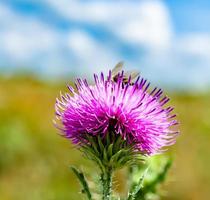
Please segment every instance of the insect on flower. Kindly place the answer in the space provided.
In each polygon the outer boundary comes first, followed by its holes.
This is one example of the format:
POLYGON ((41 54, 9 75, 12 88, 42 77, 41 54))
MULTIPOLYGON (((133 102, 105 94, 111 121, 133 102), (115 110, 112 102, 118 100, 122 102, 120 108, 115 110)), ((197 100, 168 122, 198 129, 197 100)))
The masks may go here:
MULTIPOLYGON (((123 76, 123 81, 126 85, 128 82, 130 76, 131 80, 130 85, 131 85, 135 84, 133 83, 134 79, 138 77, 140 73, 136 71, 130 71, 132 72, 127 71, 129 72, 125 72, 123 76)), ((123 66, 124 64, 122 61, 120 62, 113 68, 112 73, 112 80, 116 82, 117 82, 118 76, 118 74, 123 70, 123 66)))
MULTIPOLYGON (((150 90, 147 80, 139 76, 139 72, 124 72, 122 68, 124 64, 121 62, 116 65, 112 71, 110 70, 107 77, 102 72, 99 76, 94 73, 94 84, 89 84, 87 80, 78 79, 75 83, 75 90, 72 86, 68 86, 69 92, 56 99, 55 109, 56 119, 56 125, 61 131, 63 136, 68 139, 83 152, 86 157, 95 162, 101 171, 100 180, 102 188, 102 200, 112 200, 112 175, 115 170, 127 166, 137 165, 147 156, 162 153, 166 147, 175 144, 178 133, 173 127, 177 124, 176 115, 172 113, 173 107, 165 105, 170 101, 168 97, 164 95, 162 90, 156 87, 150 90)), ((89 200, 92 200, 92 195, 82 173, 73 167, 72 169, 78 178, 83 186, 83 190, 86 194, 89 200)), ((133 192, 133 186, 128 195, 128 199, 138 199, 138 191, 133 192)))
POLYGON ((77 91, 72 87, 68 86, 71 95, 68 93, 61 95, 60 101, 58 98, 55 106, 56 110, 56 115, 62 126, 61 128, 65 137, 70 139, 75 144, 87 144, 88 139, 87 136, 104 138, 107 135, 114 134, 116 137, 120 135, 127 145, 135 143, 135 149, 142 154, 150 155, 160 153, 163 151, 164 147, 171 145, 175 143, 178 132, 170 128, 178 122, 173 119, 177 116, 171 113, 174 108, 165 106, 169 99, 168 97, 163 95, 163 91, 161 89, 155 88, 149 92, 150 83, 147 83, 146 79, 139 76, 136 72, 132 73, 128 76, 122 69, 122 62, 117 64, 113 71, 109 71, 107 79, 102 72, 100 76, 94 75, 95 85, 89 85, 87 80, 76 79, 78 80, 75 84, 77 91), (132 82, 135 78, 137 79, 133 82, 132 82))

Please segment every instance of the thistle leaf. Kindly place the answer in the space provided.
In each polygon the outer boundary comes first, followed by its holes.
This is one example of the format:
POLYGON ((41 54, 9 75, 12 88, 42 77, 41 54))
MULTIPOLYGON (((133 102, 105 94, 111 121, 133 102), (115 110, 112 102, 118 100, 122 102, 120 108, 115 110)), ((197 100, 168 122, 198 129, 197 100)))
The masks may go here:
POLYGON ((82 186, 82 192, 86 194, 88 199, 88 200, 92 200, 92 197, 88 184, 84 175, 83 172, 79 171, 79 170, 72 166, 70 167, 74 174, 75 174, 79 181, 82 186))
POLYGON ((160 172, 156 174, 155 178, 143 186, 145 187, 137 193, 136 196, 137 199, 143 199, 146 195, 150 193, 150 194, 152 193, 153 194, 157 194, 157 186, 164 181, 172 163, 172 161, 173 160, 169 159, 167 161, 162 168, 164 169, 160 172))
POLYGON ((157 185, 163 182, 164 182, 164 181, 169 170, 172 164, 172 160, 170 159, 169 158, 163 167, 163 170, 156 175, 156 176, 145 188, 146 191, 156 192, 156 189, 157 185))
POLYGON ((146 168, 146 169, 140 178, 137 184, 133 185, 130 190, 129 193, 127 200, 137 200, 138 198, 138 196, 137 196, 140 192, 141 188, 142 190, 143 185, 143 181, 148 171, 148 168, 146 168))

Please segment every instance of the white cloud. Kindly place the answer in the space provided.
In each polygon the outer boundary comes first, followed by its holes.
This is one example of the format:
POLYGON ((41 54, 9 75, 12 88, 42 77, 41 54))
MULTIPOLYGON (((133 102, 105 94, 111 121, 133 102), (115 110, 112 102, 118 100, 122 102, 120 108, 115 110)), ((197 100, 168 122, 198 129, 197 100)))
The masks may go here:
POLYGON ((210 34, 200 33, 188 33, 190 34, 186 34, 179 38, 178 41, 177 47, 179 51, 185 54, 192 55, 192 56, 209 57, 210 60, 210 34))
POLYGON ((15 13, 11 10, 4 6, 0 5, 1 17, 0 25, 1 24, 0 32, 1 48, 0 46, 1 51, 5 51, 8 56, 12 56, 14 58, 18 61, 30 60, 34 55, 46 52, 50 49, 55 48, 58 42, 59 37, 56 33, 56 31, 52 30, 44 24, 39 21, 32 18, 27 18, 15 13))
POLYGON ((87 1, 87 2, 63 0, 59 1, 55 0, 46 0, 50 6, 54 8, 59 14, 71 20, 74 20, 94 25, 98 25, 107 29, 118 37, 127 42, 134 44, 138 44, 147 46, 154 47, 158 46, 159 48, 169 46, 172 35, 172 27, 168 11, 168 10, 163 2, 157 0, 151 1, 120 1, 122 2, 114 1, 87 1))
POLYGON ((16 68, 18 67, 23 68, 33 68, 37 71, 44 73, 51 74, 61 74, 67 70, 67 63, 65 60, 65 56, 61 54, 60 50, 62 49, 65 43, 65 39, 62 34, 57 31, 41 21, 35 18, 22 15, 16 12, 10 8, 0 3, 0 59, 0 65, 4 67, 9 67, 16 68))
POLYGON ((116 55, 118 55, 113 50, 106 46, 100 41, 96 41, 95 38, 86 32, 79 29, 72 30, 66 33, 64 32, 60 32, 37 19, 30 17, 26 17, 17 13, 8 7, 0 3, 0 44, 1 42, 0 51, 1 62, 0 64, 5 66, 13 65, 17 67, 33 67, 37 69, 41 72, 53 74, 57 73, 58 74, 73 71, 77 73, 84 74, 88 72, 91 73, 94 71, 96 66, 98 66, 98 71, 107 70, 107 63, 113 64, 119 60, 116 55))
POLYGON ((68 74, 70 71, 85 75, 101 71, 106 71, 123 58, 127 66, 136 67, 142 67, 143 74, 153 81, 176 85, 183 85, 200 87, 204 87, 210 83, 210 34, 204 33, 188 33, 181 35, 176 35, 171 20, 169 11, 165 4, 161 1, 156 0, 152 1, 106 1, 44 0, 48 5, 67 20, 72 21, 76 24, 80 23, 80 26, 62 32, 39 19, 35 17, 24 16, 9 8, 0 3, 0 66, 5 61, 6 64, 13 64, 16 66, 24 66, 33 67, 37 69, 42 73, 60 74, 68 74), (87 26, 82 27, 84 23, 98 29, 102 28, 111 34, 109 36, 110 42, 104 41, 87 30, 87 26), (131 57, 124 52, 122 53, 120 48, 127 49, 118 46, 125 44, 137 51, 137 56, 131 57), (144 55, 138 52, 145 49, 144 55), (115 43, 116 38, 120 40, 115 43))
POLYGON ((87 32, 79 30, 74 30, 68 33, 67 42, 69 49, 72 53, 74 58, 78 61, 76 64, 78 68, 74 70, 78 71, 81 74, 91 74, 94 72, 96 73, 102 71, 107 71, 111 67, 118 61, 120 56, 117 55, 117 52, 115 52, 104 44, 102 42, 98 41, 89 34, 87 32), (108 64, 112 64, 112 66, 108 66, 108 64))
POLYGON ((11 29, 3 31, 0 33, 3 46, 8 55, 13 57, 14 58, 18 61, 30 60, 31 59, 38 54, 40 54, 45 53, 50 50, 48 49, 55 48, 57 36, 52 32, 51 32, 44 27, 43 27, 39 24, 35 22, 33 24, 30 20, 30 28, 28 22, 22 25, 18 28, 16 28, 12 27, 11 29))
POLYGON ((172 26, 169 15, 168 10, 162 2, 156 1, 146 1, 138 5, 138 9, 136 11, 136 16, 134 15, 131 19, 128 15, 124 20, 124 21, 120 26, 116 26, 115 30, 118 35, 125 40, 134 44, 139 44, 153 48, 165 48, 169 47, 171 41, 172 35, 172 26))

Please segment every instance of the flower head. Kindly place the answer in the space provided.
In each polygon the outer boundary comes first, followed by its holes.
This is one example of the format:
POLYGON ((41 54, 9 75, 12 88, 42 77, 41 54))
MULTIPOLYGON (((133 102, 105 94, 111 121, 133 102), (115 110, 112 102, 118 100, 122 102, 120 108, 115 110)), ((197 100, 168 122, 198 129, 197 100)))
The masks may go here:
POLYGON ((135 150, 146 155, 151 155, 159 153, 163 151, 165 147, 174 144, 177 134, 178 133, 170 128, 178 122, 173 119, 176 115, 171 114, 173 107, 166 107, 165 104, 169 101, 169 97, 163 96, 163 90, 155 88, 149 91, 149 84, 144 78, 138 77, 134 83, 131 82, 131 75, 125 83, 124 78, 124 71, 120 72, 114 80, 112 77, 112 73, 110 70, 108 77, 105 78, 102 72, 100 76, 94 75, 94 85, 89 85, 87 81, 85 80, 78 79, 75 84, 77 91, 70 86, 68 87, 71 94, 67 93, 57 100, 55 106, 57 119, 62 124, 61 128, 65 137, 70 139, 74 144, 85 144, 88 140, 88 136, 94 136, 103 138, 108 134, 113 134, 117 136, 121 136, 124 141, 128 144, 135 144, 135 150))

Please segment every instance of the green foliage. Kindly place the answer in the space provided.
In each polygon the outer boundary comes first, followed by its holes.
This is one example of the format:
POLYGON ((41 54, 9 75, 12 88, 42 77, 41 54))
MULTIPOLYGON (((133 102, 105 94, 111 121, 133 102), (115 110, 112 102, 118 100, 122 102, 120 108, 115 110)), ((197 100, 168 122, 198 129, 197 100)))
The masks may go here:
POLYGON ((92 200, 92 195, 91 195, 89 187, 85 177, 83 173, 84 172, 81 172, 77 169, 75 167, 71 167, 72 170, 78 179, 81 184, 83 189, 82 190, 81 192, 87 195, 88 200, 92 200))
POLYGON ((148 168, 146 168, 146 169, 142 175, 141 176, 138 182, 137 183, 133 183, 129 192, 127 200, 133 200, 138 199, 138 196, 141 191, 143 186, 143 182, 148 170, 148 168))
POLYGON ((162 156, 161 160, 154 157, 149 160, 148 168, 144 169, 143 168, 139 166, 135 166, 135 169, 131 169, 131 171, 130 175, 133 176, 131 187, 127 200, 147 200, 148 196, 157 196, 158 194, 158 186, 162 183, 163 183, 170 168, 172 163, 172 160, 168 158, 168 159, 162 156), (138 180, 137 177, 141 177, 138 180), (135 180, 137 179, 138 181, 135 180))
POLYGON ((161 171, 157 171, 153 173, 157 173, 156 174, 152 180, 150 182, 146 183, 142 191, 143 192, 139 191, 139 196, 141 196, 143 194, 145 197, 147 193, 157 193, 157 186, 165 181, 167 174, 172 164, 172 160, 170 159, 168 159, 166 163, 161 166, 161 171))

